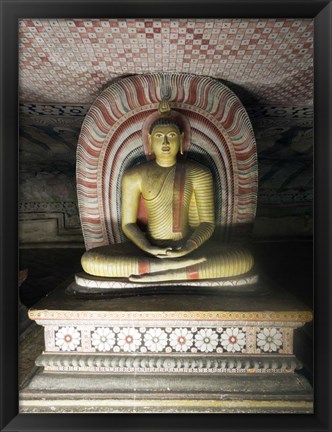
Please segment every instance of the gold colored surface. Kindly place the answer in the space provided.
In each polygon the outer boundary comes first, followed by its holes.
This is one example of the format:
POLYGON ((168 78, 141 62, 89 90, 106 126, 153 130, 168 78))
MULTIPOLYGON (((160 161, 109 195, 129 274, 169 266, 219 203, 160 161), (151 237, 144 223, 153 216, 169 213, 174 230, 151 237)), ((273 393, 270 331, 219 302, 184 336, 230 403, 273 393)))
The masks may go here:
POLYGON ((159 111, 160 116, 165 117, 170 116, 171 112, 171 108, 168 101, 165 99, 163 99, 160 103, 158 109, 158 113, 159 111))
MULTIPOLYGON (((181 161, 177 159, 178 153, 182 153, 183 135, 176 124, 171 121, 157 123, 152 128, 149 138, 150 154, 154 154, 155 160, 135 166, 124 173, 122 181, 122 229, 130 241, 137 247, 134 251, 130 245, 124 244, 95 248, 85 253, 81 261, 83 269, 91 275, 109 277, 124 277, 135 282, 152 282, 176 280, 207 279, 230 277, 246 273, 253 267, 254 261, 250 252, 242 248, 222 246, 215 243, 206 243, 210 238, 215 228, 213 179, 209 169, 193 161, 181 161), (139 205, 143 200, 147 216, 147 231, 143 232, 138 223, 139 205), (192 253, 198 248, 199 252, 192 253)), ((159 110, 164 120, 169 110, 168 101, 162 101, 159 110)))

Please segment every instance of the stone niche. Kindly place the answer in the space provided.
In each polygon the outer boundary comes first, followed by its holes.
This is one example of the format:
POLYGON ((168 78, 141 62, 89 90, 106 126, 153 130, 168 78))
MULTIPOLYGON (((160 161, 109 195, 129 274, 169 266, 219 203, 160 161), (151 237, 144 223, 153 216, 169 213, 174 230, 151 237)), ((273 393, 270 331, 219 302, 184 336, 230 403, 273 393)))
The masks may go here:
MULTIPOLYGON (((272 282, 261 277, 258 282, 265 288, 259 293, 236 293, 231 290, 193 293, 185 286, 181 286, 181 294, 158 294, 158 285, 150 295, 91 298, 70 294, 61 287, 29 310, 29 317, 44 328, 45 344, 43 352, 36 360, 37 371, 26 383, 20 394, 20 411, 24 412, 219 413, 313 413, 312 387, 300 373, 301 363, 294 353, 294 339, 299 328, 311 321, 312 315, 309 309, 272 282)), ((77 153, 77 186, 79 207, 86 249, 124 241, 120 223, 120 182, 124 170, 145 158, 142 136, 147 116, 155 112, 165 90, 175 111, 187 118, 191 133, 191 143, 187 142, 188 156, 209 165, 216 183, 217 234, 223 242, 249 235, 255 217, 258 180, 255 136, 246 111, 237 97, 224 85, 210 78, 184 74, 150 74, 125 78, 106 89, 91 107, 82 126, 77 153)))

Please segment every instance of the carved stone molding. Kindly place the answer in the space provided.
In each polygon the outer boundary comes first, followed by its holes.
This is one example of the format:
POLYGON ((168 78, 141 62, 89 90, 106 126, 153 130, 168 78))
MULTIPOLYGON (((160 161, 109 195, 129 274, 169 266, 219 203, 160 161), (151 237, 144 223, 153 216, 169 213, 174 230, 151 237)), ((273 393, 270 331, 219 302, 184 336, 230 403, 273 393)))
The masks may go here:
POLYGON ((169 356, 147 355, 110 355, 67 354, 45 353, 36 359, 36 365, 43 367, 45 371, 64 371, 97 372, 128 373, 204 373, 202 374, 214 373, 290 373, 302 367, 301 363, 293 356, 280 356, 256 357, 252 356, 248 357, 242 356, 193 356, 175 355, 169 356))

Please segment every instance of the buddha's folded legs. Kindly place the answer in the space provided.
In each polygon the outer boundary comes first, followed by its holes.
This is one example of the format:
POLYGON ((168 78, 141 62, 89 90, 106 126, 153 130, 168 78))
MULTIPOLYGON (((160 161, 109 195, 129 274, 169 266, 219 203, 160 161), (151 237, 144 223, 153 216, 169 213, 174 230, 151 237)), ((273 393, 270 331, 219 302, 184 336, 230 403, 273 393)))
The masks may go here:
POLYGON ((85 272, 92 275, 97 276, 117 278, 128 278, 132 281, 139 282, 172 281, 177 280, 208 279, 212 279, 236 276, 246 273, 253 267, 254 261, 250 252, 242 247, 235 247, 221 246, 210 241, 203 250, 197 251, 187 257, 175 259, 161 259, 155 258, 143 253, 136 247, 130 243, 105 246, 92 249, 84 254, 82 258, 82 266, 85 272))
POLYGON ((85 272, 94 276, 128 278, 133 275, 152 274, 171 270, 175 271, 179 269, 189 267, 205 261, 205 257, 189 257, 174 259, 161 259, 152 257, 144 253, 132 244, 127 243, 125 244, 118 244, 100 247, 89 250, 83 255, 81 261, 82 267, 85 272))
POLYGON ((152 274, 144 274, 140 276, 131 276, 129 281, 136 282, 140 282, 144 283, 149 282, 157 282, 172 281, 176 280, 211 279, 223 278, 236 276, 244 274, 251 270, 254 264, 254 260, 250 252, 244 249, 239 249, 237 250, 224 250, 222 253, 207 257, 206 261, 201 263, 177 270, 170 270, 152 274))

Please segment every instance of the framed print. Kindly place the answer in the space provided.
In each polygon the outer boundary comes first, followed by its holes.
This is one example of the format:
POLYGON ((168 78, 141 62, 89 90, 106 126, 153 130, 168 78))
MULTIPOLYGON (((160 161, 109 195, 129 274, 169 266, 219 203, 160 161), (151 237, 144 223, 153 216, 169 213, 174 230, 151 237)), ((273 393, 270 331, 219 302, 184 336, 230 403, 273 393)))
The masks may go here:
POLYGON ((329 406, 330 395, 330 269, 331 15, 331 1, 223 2, 111 2, 2 1, 2 68, 1 223, 2 365, 1 430, 187 430, 331 430, 329 406))

